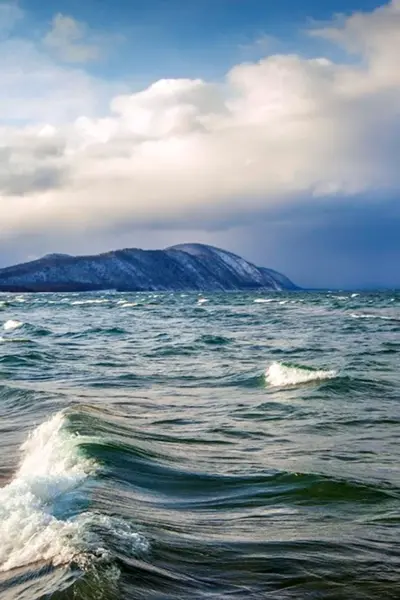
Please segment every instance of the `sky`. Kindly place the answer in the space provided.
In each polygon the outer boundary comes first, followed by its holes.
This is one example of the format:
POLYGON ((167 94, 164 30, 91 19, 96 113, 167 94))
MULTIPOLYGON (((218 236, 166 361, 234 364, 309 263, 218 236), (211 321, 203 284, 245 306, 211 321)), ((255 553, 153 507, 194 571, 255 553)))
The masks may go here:
POLYGON ((319 288, 400 287, 400 68, 400 0, 385 3, 369 0, 279 0, 59 0, 0 0, 0 267, 32 259, 51 252, 87 254, 125 247, 160 248, 183 242, 206 242, 235 252, 257 264, 280 270, 301 286, 319 288))

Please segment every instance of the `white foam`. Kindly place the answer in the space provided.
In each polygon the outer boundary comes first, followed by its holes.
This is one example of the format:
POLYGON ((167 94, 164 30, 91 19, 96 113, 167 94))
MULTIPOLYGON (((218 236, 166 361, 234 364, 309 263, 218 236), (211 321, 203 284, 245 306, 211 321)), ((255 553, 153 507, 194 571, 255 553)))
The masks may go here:
POLYGON ((353 293, 352 295, 351 293, 351 298, 355 298, 359 296, 361 294, 357 293, 353 293))
POLYGON ((204 298, 199 298, 198 301, 199 304, 202 304, 208 302, 208 299, 204 298))
POLYGON ((77 300, 72 302, 71 305, 83 305, 98 304, 102 304, 107 303, 110 301, 107 299, 90 299, 86 300, 77 300))
POLYGON ((148 549, 148 541, 125 520, 89 512, 81 513, 76 517, 64 517, 76 502, 78 489, 97 468, 96 463, 83 455, 79 449, 80 436, 68 432, 65 428, 66 416, 62 413, 58 413, 33 431, 21 448, 22 460, 13 480, 6 486, 0 489, 0 572, 42 561, 50 562, 55 565, 66 564, 74 560, 83 568, 89 566, 94 559, 110 558, 110 552, 104 545, 102 532, 114 539, 115 545, 131 553, 141 553, 148 549))
POLYGON ((266 303, 270 303, 274 301, 273 299, 268 299, 258 298, 254 300, 254 303, 261 304, 266 303))
POLYGON ((13 480, 0 491, 0 571, 5 571, 41 560, 57 563, 68 562, 73 556, 75 552, 70 540, 77 527, 77 523, 57 519, 53 514, 55 506, 61 496, 73 491, 88 475, 95 467, 94 463, 83 457, 77 449, 77 436, 69 434, 63 429, 65 416, 60 412, 36 429, 21 447, 23 454, 20 466, 13 480))
POLYGON ((390 315, 383 315, 372 313, 352 313, 349 315, 353 318, 360 319, 378 319, 392 321, 398 321, 400 320, 400 316, 390 315))
POLYGON ((150 546, 148 541, 142 534, 138 533, 130 523, 118 517, 93 513, 86 513, 81 515, 78 521, 81 526, 81 542, 82 550, 87 551, 88 548, 95 549, 97 553, 101 552, 105 556, 109 555, 109 550, 102 548, 103 541, 103 537, 111 537, 118 550, 130 555, 142 554, 148 551, 150 546))
POLYGON ((303 367, 296 367, 277 362, 273 362, 266 371, 265 377, 268 384, 273 387, 280 387, 293 386, 304 383, 331 379, 337 377, 337 371, 333 370, 316 370, 303 367))
POLYGON ((130 302, 124 302, 126 303, 122 303, 121 306, 123 308, 134 307, 138 306, 138 304, 137 302, 133 302, 129 303, 130 302))
POLYGON ((3 326, 4 330, 9 331, 16 329, 22 326, 24 324, 23 323, 17 320, 9 320, 5 322, 3 326))

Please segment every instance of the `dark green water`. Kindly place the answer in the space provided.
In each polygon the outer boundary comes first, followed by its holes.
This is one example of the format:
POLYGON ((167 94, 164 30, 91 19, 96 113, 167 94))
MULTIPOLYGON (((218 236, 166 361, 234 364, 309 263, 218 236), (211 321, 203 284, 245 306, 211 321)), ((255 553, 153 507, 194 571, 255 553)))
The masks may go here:
POLYGON ((375 294, 322 293, 206 295, 206 303, 196 294, 107 294, 1 295, 0 300, 0 600, 69 599, 73 600, 168 599, 381 600, 400 598, 400 392, 400 293, 375 294))

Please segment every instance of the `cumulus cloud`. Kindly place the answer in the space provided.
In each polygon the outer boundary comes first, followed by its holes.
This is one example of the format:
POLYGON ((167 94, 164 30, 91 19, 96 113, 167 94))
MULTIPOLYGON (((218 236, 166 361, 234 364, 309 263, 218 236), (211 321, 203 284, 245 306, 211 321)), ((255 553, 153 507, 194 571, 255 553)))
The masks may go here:
POLYGON ((1 135, 2 168, 0 172, 0 234, 39 233, 44 231, 112 229, 123 225, 176 227, 191 220, 213 223, 228 217, 238 222, 250 217, 257 220, 259 214, 312 200, 319 207, 328 201, 340 203, 350 196, 365 203, 365 196, 392 194, 400 185, 398 165, 400 124, 399 112, 400 74, 394 67, 399 55, 399 25, 393 26, 400 13, 400 1, 395 1, 374 12, 356 14, 312 31, 312 35, 327 38, 359 53, 359 60, 337 64, 323 57, 307 59, 299 55, 273 55, 255 63, 240 64, 233 68, 219 84, 196 79, 169 79, 158 81, 143 91, 113 97, 108 115, 95 119, 89 114, 57 127, 38 125, 5 128, 1 135))
POLYGON ((84 63, 98 59, 101 54, 101 47, 93 41, 88 41, 91 37, 86 26, 70 16, 59 13, 54 17, 50 31, 47 33, 43 40, 44 45, 53 52, 61 59, 66 62, 75 63, 84 63))
POLYGON ((323 28, 317 28, 312 32, 314 36, 321 37, 344 46, 348 51, 363 56, 368 63, 370 79, 369 83, 376 87, 392 86, 400 84, 400 71, 398 67, 398 58, 400 54, 400 0, 393 0, 388 4, 379 7, 371 13, 358 12, 347 18, 342 15, 338 15, 333 23, 323 28))

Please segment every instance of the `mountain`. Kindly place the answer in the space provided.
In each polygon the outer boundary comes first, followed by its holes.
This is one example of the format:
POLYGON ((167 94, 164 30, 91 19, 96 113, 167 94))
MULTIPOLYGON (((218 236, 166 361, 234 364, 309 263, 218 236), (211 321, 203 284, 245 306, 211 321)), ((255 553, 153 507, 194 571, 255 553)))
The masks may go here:
POLYGON ((52 292, 59 291, 83 291, 113 289, 121 291, 182 290, 230 291, 239 290, 292 290, 297 288, 287 277, 275 271, 257 266, 230 252, 202 244, 182 244, 159 250, 124 249, 91 256, 72 256, 64 254, 49 254, 40 259, 6 268, 0 269, 0 291, 13 291, 52 292))

